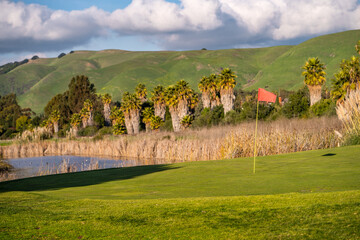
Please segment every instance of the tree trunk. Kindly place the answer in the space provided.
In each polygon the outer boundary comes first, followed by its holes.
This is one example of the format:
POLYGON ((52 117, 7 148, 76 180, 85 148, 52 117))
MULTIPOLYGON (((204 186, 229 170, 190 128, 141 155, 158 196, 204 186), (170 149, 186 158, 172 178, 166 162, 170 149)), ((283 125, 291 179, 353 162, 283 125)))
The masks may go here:
POLYGON ((177 132, 181 130, 180 118, 179 120, 179 118, 177 109, 173 107, 169 107, 169 109, 171 116, 172 120, 172 124, 174 132, 177 132))
POLYGON ((94 125, 93 114, 92 112, 89 113, 88 126, 93 126, 94 125))
POLYGON ((155 104, 154 107, 154 112, 155 116, 159 116, 163 121, 165 121, 166 107, 165 105, 159 104, 155 104))
POLYGON ((75 137, 77 137, 78 129, 77 127, 72 127, 70 131, 71 134, 75 137))
POLYGON ((88 125, 88 119, 84 118, 82 118, 82 122, 83 128, 86 128, 88 125))
POLYGON ((106 103, 104 105, 104 112, 105 124, 106 126, 110 126, 111 125, 110 112, 111 114, 110 104, 106 103))
POLYGON ((211 106, 210 93, 208 92, 202 92, 202 96, 203 108, 210 108, 211 106))
POLYGON ((139 133, 140 121, 140 111, 138 110, 130 110, 130 117, 133 130, 134 135, 139 133))
POLYGON ((146 123, 145 125, 146 129, 146 133, 147 133, 151 132, 151 128, 150 123, 146 123))
POLYGON ((313 105, 321 100, 321 91, 322 87, 321 85, 317 85, 311 86, 312 85, 307 85, 308 89, 309 89, 310 99, 310 106, 312 106, 313 105))
POLYGON ((178 104, 177 111, 179 120, 181 121, 185 116, 189 115, 189 109, 188 104, 186 100, 180 100, 178 104))
POLYGON ((53 124, 54 128, 54 133, 57 133, 59 129, 59 127, 58 122, 54 122, 53 124))
POLYGON ((235 97, 233 93, 233 89, 224 89, 220 91, 221 98, 221 102, 223 106, 224 110, 224 114, 228 113, 227 112, 232 110, 233 108, 235 97))
POLYGON ((126 114, 125 117, 125 124, 127 131, 128 134, 131 135, 134 133, 131 120, 130 117, 130 115, 126 114))

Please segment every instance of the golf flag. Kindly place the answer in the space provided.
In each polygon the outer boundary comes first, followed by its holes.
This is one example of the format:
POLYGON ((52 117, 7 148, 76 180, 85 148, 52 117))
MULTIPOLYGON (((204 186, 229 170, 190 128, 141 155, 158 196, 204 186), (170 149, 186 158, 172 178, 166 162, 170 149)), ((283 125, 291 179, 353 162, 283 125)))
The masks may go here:
POLYGON ((265 90, 266 89, 259 88, 258 91, 258 101, 272 102, 275 103, 276 101, 276 95, 272 93, 265 90))
POLYGON ((256 145, 257 129, 258 118, 259 104, 260 101, 271 102, 275 103, 276 101, 276 95, 272 93, 265 90, 266 89, 259 88, 258 91, 257 111, 256 116, 256 120, 255 131, 254 136, 255 134, 254 141, 254 156, 253 171, 254 175, 256 171, 256 161, 257 149, 256 145))

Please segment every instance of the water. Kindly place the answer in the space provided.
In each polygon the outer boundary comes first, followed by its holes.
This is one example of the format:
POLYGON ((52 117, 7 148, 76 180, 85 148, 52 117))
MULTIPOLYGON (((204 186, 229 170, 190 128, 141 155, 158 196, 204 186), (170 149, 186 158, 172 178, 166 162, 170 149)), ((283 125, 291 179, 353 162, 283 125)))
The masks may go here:
POLYGON ((9 176, 10 179, 14 179, 53 174, 71 172, 75 172, 91 170, 99 169, 114 168, 132 166, 136 166, 137 162, 134 160, 116 160, 100 158, 92 157, 66 156, 45 156, 41 157, 22 158, 2 160, 13 166, 14 170, 12 170, 9 176))

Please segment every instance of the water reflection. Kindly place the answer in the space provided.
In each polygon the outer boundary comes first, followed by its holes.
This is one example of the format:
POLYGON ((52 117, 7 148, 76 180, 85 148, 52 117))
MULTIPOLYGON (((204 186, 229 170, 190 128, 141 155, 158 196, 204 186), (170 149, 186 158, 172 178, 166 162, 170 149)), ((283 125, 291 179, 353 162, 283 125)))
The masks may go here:
POLYGON ((37 176, 54 174, 63 173, 84 171, 100 169, 134 166, 138 165, 138 162, 134 160, 117 160, 100 158, 92 157, 68 156, 45 156, 41 157, 21 158, 3 160, 5 163, 10 164, 13 168, 13 170, 7 173, 3 173, 2 180, 9 180, 37 176))

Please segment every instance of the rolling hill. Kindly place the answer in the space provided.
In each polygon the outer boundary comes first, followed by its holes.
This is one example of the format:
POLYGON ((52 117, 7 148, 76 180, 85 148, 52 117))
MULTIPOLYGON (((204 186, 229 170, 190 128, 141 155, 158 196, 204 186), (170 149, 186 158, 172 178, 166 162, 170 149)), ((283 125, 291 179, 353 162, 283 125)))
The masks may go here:
MULTIPOLYGON (((237 81, 239 86, 249 89, 268 86, 269 90, 286 89, 297 89, 303 85, 303 80, 301 74, 301 67, 309 57, 318 56, 327 66, 328 79, 330 79, 337 70, 341 60, 356 54, 354 47, 355 43, 360 39, 360 30, 349 31, 317 37, 295 46, 279 46, 266 48, 246 49, 179 51, 135 52, 116 50, 90 51, 76 51, 61 58, 36 59, 20 66, 5 74, 0 74, 0 96, 14 91, 18 96, 19 102, 22 107, 30 107, 36 112, 42 112, 45 105, 54 95, 65 91, 72 77, 81 74, 86 74, 95 85, 98 93, 110 93, 114 100, 120 100, 122 93, 126 91, 132 91, 138 83, 143 82, 150 90, 157 85, 161 84, 166 86, 174 83, 181 79, 187 80, 195 90, 199 80, 204 75, 220 72, 221 68, 228 67, 235 71, 238 77, 237 81)), ((330 86, 330 81, 326 84, 330 86)))

